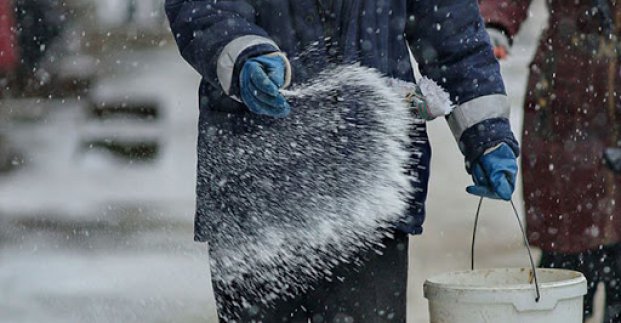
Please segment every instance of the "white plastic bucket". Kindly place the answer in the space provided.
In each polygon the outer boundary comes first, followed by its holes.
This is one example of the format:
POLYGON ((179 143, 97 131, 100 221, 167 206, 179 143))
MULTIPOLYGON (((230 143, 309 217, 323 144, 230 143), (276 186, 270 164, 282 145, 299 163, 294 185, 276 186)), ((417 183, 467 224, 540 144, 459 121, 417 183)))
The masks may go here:
POLYGON ((430 323, 476 323, 480 322, 525 323, 583 323, 583 297, 587 291, 587 281, 581 273, 572 271, 553 269, 536 269, 540 285, 541 299, 536 303, 535 286, 531 284, 532 272, 530 268, 506 268, 502 269, 487 269, 447 273, 430 278, 425 282, 424 293, 429 303, 430 323))

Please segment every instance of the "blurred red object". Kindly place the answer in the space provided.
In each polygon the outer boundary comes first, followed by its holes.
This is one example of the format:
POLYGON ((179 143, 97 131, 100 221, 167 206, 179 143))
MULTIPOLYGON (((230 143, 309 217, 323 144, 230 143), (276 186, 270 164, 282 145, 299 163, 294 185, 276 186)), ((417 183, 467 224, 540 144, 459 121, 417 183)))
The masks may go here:
POLYGON ((503 46, 498 46, 494 47, 494 53, 497 59, 502 60, 507 58, 509 53, 508 54, 508 50, 503 46))
POLYGON ((18 65, 19 56, 18 55, 17 40, 15 26, 15 19, 12 1, 10 0, 0 0, 0 73, 10 73, 14 71, 18 65))

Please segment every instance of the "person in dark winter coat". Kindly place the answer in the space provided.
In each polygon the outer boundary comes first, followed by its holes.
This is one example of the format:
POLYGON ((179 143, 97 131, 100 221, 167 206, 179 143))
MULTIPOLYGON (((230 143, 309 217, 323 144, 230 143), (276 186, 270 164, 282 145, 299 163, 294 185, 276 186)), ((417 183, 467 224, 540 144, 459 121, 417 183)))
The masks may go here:
POLYGON ((15 29, 19 51, 20 58, 19 63, 15 72, 16 84, 12 85, 23 95, 39 92, 44 86, 42 81, 38 79, 37 75, 42 64, 43 59, 48 52, 51 46, 59 37, 67 22, 67 13, 63 4, 57 0, 15 0, 12 5, 14 6, 16 18, 16 25, 15 29))
MULTIPOLYGON (((295 111, 279 92, 280 88, 308 80, 329 64, 356 63, 376 69, 387 77, 414 82, 408 43, 424 75, 434 80, 447 90, 457 107, 448 118, 449 125, 465 157, 467 169, 472 173, 475 184, 467 190, 476 195, 509 200, 513 192, 517 167, 518 145, 511 131, 508 118, 510 109, 501 75, 480 15, 477 2, 473 0, 452 0, 440 2, 425 0, 367 1, 361 0, 258 0, 252 1, 166 0, 166 11, 181 55, 203 76, 199 91, 200 129, 232 118, 251 120, 257 115, 284 118, 295 111)), ((360 255, 361 265, 355 270, 343 264, 334 270, 335 280, 321 282, 306 294, 279 301, 271 307, 254 304, 238 315, 242 321, 289 322, 355 321, 360 322, 396 321, 405 323, 408 234, 421 234, 424 217, 431 150, 426 138, 414 144, 422 154, 416 167, 421 170, 410 208, 393 237, 384 241, 386 247, 382 256, 372 252, 360 255)), ((201 206, 201 199, 208 198, 209 179, 206 173, 198 172, 195 241, 208 241, 205 219, 210 215, 201 206)), ((199 131, 199 147, 207 141, 208 131, 199 131)), ((203 150, 199 149, 199 169, 209 169, 201 164, 203 150)), ((216 289, 217 302, 228 302, 220 298, 216 289)))
MULTIPOLYGON (((616 201, 621 201, 620 178, 604 162, 604 152, 610 147, 619 147, 619 133, 621 82, 619 71, 621 5, 618 1, 580 0, 570 3, 557 0, 548 0, 547 4, 550 10, 548 25, 541 38, 537 52, 531 65, 524 107, 523 153, 522 164, 525 205, 530 243, 543 250, 541 266, 562 268, 582 271, 589 281, 588 293, 585 299, 585 315, 592 315, 594 294, 600 281, 606 285, 607 322, 621 322, 621 213, 616 201)), ((512 1, 480 0, 481 10, 496 46, 506 48, 496 53, 506 53, 511 40, 527 16, 530 0, 512 1)))

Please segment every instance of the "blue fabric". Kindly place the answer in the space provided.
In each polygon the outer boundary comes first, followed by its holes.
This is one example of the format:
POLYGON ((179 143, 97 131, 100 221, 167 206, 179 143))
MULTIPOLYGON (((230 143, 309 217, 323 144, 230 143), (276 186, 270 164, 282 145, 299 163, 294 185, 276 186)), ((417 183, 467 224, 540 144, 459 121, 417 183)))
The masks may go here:
POLYGON ((508 119, 504 118, 491 118, 483 121, 465 130, 459 141, 459 147, 465 157, 467 170, 471 172, 471 165, 488 149, 503 143, 507 144, 512 150, 515 155, 519 157, 519 145, 513 133, 508 119))
MULTIPOLYGON (((376 69, 387 76, 407 81, 415 81, 405 40, 409 43, 423 73, 447 89, 456 105, 484 95, 505 93, 497 61, 494 56, 475 0, 400 0, 388 1, 366 0, 230 0, 166 0, 166 11, 181 54, 203 77, 200 92, 201 120, 214 125, 220 114, 237 114, 241 117, 253 118, 244 105, 229 98, 221 89, 216 76, 216 61, 223 47, 235 38, 246 35, 269 36, 292 61, 292 83, 299 83, 310 78, 330 63, 358 63, 376 69)), ((402 229, 407 232, 419 233, 424 219, 424 203, 427 189, 428 165, 420 165, 419 174, 420 180, 415 183, 419 199, 412 207, 402 229)), ((234 73, 239 73, 246 59, 277 50, 271 46, 259 45, 248 49, 238 60, 234 73)), ((490 142, 506 140, 504 136, 491 133, 483 139, 468 139, 472 141, 490 142)), ((197 191, 203 193, 210 180, 199 172, 197 191)), ((199 131, 199 147, 204 143, 209 131, 199 131)), ((197 209, 197 223, 204 214, 197 209)), ((425 159, 429 157, 430 149, 424 148, 425 159)), ((238 74, 234 74, 234 80, 238 79, 238 74)))
POLYGON ((506 144, 502 144, 492 151, 481 156, 472 166, 472 175, 475 185, 467 187, 467 192, 474 195, 494 199, 510 200, 514 191, 518 168, 515 154, 511 148, 506 144))
MULTIPOLYGON (((262 44, 260 45, 252 46, 243 51, 238 58, 235 64, 232 77, 232 80, 239 80, 240 75, 242 69, 247 61, 253 58, 266 54, 274 53, 276 49, 273 45, 269 44, 262 44)), ((229 90, 229 95, 237 97, 241 97, 240 86, 241 82, 232 81, 231 87, 229 90)))
POLYGON ((413 13, 413 21, 408 39, 420 68, 422 74, 436 81, 448 91, 454 103, 460 104, 484 95, 495 94, 505 94, 505 90, 496 60, 492 53, 489 37, 479 16, 478 2, 469 0, 452 0, 448 1, 426 0, 407 1, 415 9, 413 13))
POLYGON ((290 111, 290 106, 279 90, 285 83, 286 63, 283 57, 279 56, 267 56, 263 55, 258 57, 247 60, 242 69, 240 77, 240 88, 242 100, 253 113, 265 115, 278 118, 287 116, 290 111))
POLYGON ((407 212, 408 216, 404 217, 402 221, 397 226, 398 230, 412 234, 422 234, 426 213, 425 203, 427 196, 427 184, 429 180, 432 154, 430 142, 426 136, 426 123, 417 125, 419 132, 425 134, 423 138, 419 138, 412 142, 412 161, 417 160, 416 164, 412 163, 408 168, 409 175, 417 175, 412 184, 416 188, 407 212))

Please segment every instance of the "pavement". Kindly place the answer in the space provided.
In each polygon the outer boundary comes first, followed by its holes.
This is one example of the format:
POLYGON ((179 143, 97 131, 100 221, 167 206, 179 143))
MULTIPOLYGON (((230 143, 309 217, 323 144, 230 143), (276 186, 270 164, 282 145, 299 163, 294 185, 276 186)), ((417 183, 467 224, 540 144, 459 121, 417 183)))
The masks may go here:
POLYGON ((37 106, 29 117, 20 116, 11 122, 0 123, 0 130, 9 134, 15 147, 23 147, 23 162, 16 171, 0 176, 0 322, 214 322, 215 314, 205 244, 194 243, 192 230, 196 158, 195 154, 198 112, 196 87, 200 78, 181 59, 173 46, 159 50, 139 51, 123 51, 103 62, 111 71, 99 79, 91 91, 91 97, 66 100, 32 100, 9 103, 14 106, 28 104, 37 106), (92 115, 93 106, 107 102, 117 104, 119 100, 131 104, 158 102, 159 117, 154 119, 124 118, 99 120, 92 115), (122 158, 94 143, 120 139, 158 142, 157 156, 149 160, 122 158))

